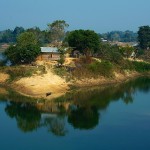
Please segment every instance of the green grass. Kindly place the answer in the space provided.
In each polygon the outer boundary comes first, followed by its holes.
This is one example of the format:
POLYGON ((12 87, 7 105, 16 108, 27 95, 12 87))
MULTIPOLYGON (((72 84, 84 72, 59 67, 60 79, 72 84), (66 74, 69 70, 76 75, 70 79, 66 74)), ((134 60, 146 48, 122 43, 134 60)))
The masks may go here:
POLYGON ((78 62, 81 64, 79 66, 81 67, 74 68, 76 69, 72 72, 72 76, 78 79, 89 78, 99 78, 101 76, 108 77, 112 77, 113 75, 113 64, 108 61, 100 61, 102 62, 98 61, 92 60, 92 62, 87 64, 83 63, 82 65, 82 62, 78 62))
POLYGON ((121 70, 127 70, 141 72, 145 72, 150 71, 150 63, 145 62, 141 62, 135 61, 124 60, 120 65, 121 66, 121 70))
POLYGON ((112 68, 113 70, 113 65, 108 61, 102 61, 100 62, 96 61, 92 63, 87 66, 87 68, 91 73, 104 76, 106 77, 110 77, 113 76, 113 75, 112 71, 113 72, 112 68))
POLYGON ((57 67, 59 68, 56 67, 52 70, 54 70, 54 73, 61 77, 63 77, 67 75, 67 71, 66 68, 62 67, 57 67))
POLYGON ((150 71, 150 63, 142 62, 133 61, 132 64, 133 62, 134 69, 138 72, 145 72, 150 71))

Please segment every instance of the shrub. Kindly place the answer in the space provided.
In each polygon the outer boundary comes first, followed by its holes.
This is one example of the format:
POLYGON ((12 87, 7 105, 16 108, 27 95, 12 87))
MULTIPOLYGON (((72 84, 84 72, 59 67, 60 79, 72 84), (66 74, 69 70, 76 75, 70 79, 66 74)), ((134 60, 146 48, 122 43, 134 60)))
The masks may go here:
POLYGON ((150 64, 145 62, 141 62, 135 61, 124 60, 122 64, 121 65, 121 69, 125 70, 129 70, 133 71, 134 70, 138 72, 141 72, 150 71, 150 64))
POLYGON ((150 71, 150 64, 145 62, 140 62, 134 61, 132 62, 134 66, 134 69, 139 72, 141 72, 150 71))
POLYGON ((121 65, 120 63, 121 70, 134 70, 134 66, 132 62, 133 61, 131 61, 127 59, 127 60, 122 61, 121 65))
POLYGON ((104 61, 100 62, 96 61, 88 65, 88 69, 95 74, 104 76, 109 77, 111 77, 113 74, 112 70, 113 66, 109 61, 104 61))
POLYGON ((122 63, 123 58, 119 48, 118 46, 112 46, 108 44, 102 44, 100 48, 99 55, 99 56, 101 59, 109 61, 113 63, 120 64, 121 61, 122 63))
POLYGON ((66 68, 62 67, 55 67, 54 70, 55 73, 59 76, 63 77, 67 75, 67 71, 66 68))

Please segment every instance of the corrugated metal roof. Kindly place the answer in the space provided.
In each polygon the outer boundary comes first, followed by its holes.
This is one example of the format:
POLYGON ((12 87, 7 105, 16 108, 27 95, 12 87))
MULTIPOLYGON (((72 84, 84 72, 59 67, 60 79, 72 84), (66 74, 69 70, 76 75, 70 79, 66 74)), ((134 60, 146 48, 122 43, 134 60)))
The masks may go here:
POLYGON ((46 52, 44 53, 49 52, 53 52, 58 53, 58 48, 56 47, 41 47, 41 52, 46 52))

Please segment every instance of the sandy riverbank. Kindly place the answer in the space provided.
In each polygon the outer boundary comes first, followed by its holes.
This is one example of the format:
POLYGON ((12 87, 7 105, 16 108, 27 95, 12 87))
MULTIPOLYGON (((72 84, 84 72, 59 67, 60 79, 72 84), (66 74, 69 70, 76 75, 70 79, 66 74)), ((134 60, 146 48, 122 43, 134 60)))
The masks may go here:
MULTIPOLYGON (((115 76, 112 78, 107 78, 101 77, 94 79, 96 78, 77 80, 75 80, 71 82, 66 82, 65 79, 62 78, 55 74, 50 70, 48 70, 46 74, 40 75, 34 75, 31 77, 25 77, 20 79, 16 81, 13 81, 10 86, 16 91, 21 94, 24 95, 32 97, 40 98, 51 99, 59 97, 63 95, 70 90, 70 85, 81 88, 82 87, 87 87, 101 85, 107 85, 116 83, 120 83, 130 79, 140 76, 144 75, 136 72, 127 72, 123 74, 119 73, 115 73, 115 76), (46 93, 51 93, 51 95, 46 96, 46 93)), ((1 84, 5 84, 6 81, 9 77, 9 75, 2 73, 0 73, 0 82, 1 84)))
POLYGON ((41 98, 41 97, 43 98, 50 99, 58 97, 65 94, 69 89, 68 83, 62 78, 54 74, 50 71, 48 73, 41 75, 43 76, 37 75, 35 75, 31 77, 27 78, 22 78, 19 80, 12 83, 12 87, 18 92, 24 95, 29 96, 41 98), (47 96, 46 97, 46 93, 51 93, 51 95, 47 96))
POLYGON ((126 81, 127 80, 138 77, 138 76, 142 76, 142 74, 136 72, 132 72, 124 74, 118 74, 116 73, 114 78, 107 78, 101 77, 97 79, 89 79, 77 80, 73 82, 67 82, 62 78, 56 75, 49 71, 48 73, 41 76, 33 76, 29 78, 23 78, 13 83, 13 88, 20 93, 28 96, 41 98, 51 99, 59 97, 63 95, 70 90, 69 85, 75 86, 78 87, 87 87, 99 85, 107 85, 126 81), (51 92, 51 95, 47 96, 46 97, 46 93, 48 93, 51 92))

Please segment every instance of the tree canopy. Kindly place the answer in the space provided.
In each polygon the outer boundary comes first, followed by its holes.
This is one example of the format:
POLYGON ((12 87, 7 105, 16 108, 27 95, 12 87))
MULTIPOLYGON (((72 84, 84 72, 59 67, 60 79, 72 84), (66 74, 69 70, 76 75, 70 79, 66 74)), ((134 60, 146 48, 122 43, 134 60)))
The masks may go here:
POLYGON ((57 20, 52 23, 48 24, 48 31, 50 32, 51 36, 51 38, 52 42, 57 41, 58 42, 63 40, 65 36, 66 30, 66 29, 69 25, 63 20, 57 20))
POLYGON ((99 50, 100 39, 99 38, 98 34, 91 30, 76 30, 71 32, 70 32, 68 36, 67 35, 67 39, 69 46, 73 47, 78 50, 82 53, 86 54, 87 52, 87 50, 91 52, 95 52, 99 50))
POLYGON ((148 49, 146 48, 150 47, 150 26, 142 26, 139 28, 138 35, 138 39, 140 48, 144 49, 148 49))
POLYGON ((7 29, 8 30, 0 31, 0 43, 15 43, 17 39, 18 36, 25 31, 23 27, 17 27, 13 30, 7 29))
POLYGON ((37 39, 34 34, 29 32, 24 32, 26 33, 23 33, 19 36, 17 40, 17 44, 14 46, 10 46, 5 52, 5 54, 7 57, 12 63, 13 64, 32 63, 31 62, 35 60, 35 59, 38 55, 40 52, 40 47, 37 39))

